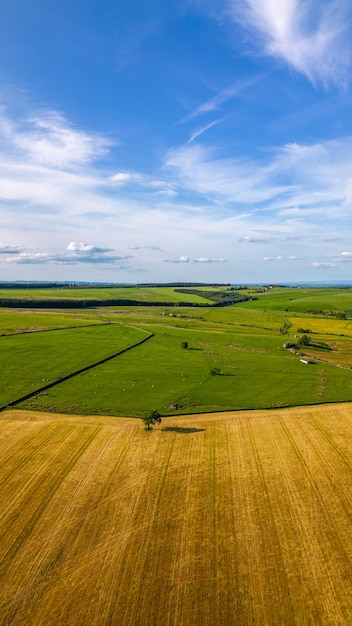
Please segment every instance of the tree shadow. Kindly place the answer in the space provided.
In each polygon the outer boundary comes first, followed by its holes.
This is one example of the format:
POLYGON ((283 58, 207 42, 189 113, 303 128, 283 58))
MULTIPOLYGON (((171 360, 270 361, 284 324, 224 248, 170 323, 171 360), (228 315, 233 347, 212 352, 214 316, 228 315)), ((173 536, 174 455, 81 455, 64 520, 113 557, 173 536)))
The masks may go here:
POLYGON ((169 426, 171 427, 164 427, 160 429, 163 431, 180 433, 181 434, 188 434, 205 431, 205 429, 203 428, 197 428, 177 427, 178 426, 173 427, 169 426))

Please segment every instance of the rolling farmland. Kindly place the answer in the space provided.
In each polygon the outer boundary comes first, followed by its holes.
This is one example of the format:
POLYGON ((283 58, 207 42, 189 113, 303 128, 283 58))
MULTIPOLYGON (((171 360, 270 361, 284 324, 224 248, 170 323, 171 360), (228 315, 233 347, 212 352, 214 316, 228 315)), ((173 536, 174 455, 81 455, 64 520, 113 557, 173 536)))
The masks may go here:
MULTIPOLYGON (((31 310, 29 299, 27 309, 0 309, 0 363, 2 374, 0 385, 0 407, 13 406, 34 410, 79 414, 95 414, 138 417, 148 411, 157 410, 163 415, 251 408, 267 408, 352 400, 352 323, 348 311, 352 310, 351 290, 274 288, 266 290, 246 289, 244 295, 257 299, 228 306, 196 306, 202 292, 179 293, 169 288, 151 288, 116 288, 118 294, 133 293, 135 298, 140 297, 141 306, 106 306, 92 307, 89 298, 81 309, 59 310, 31 310), (300 327, 309 329, 310 345, 298 348, 299 353, 294 354, 283 347, 284 342, 294 342, 300 327), (177 306, 142 306, 147 297, 174 300, 177 306), (309 314, 304 312, 313 302, 316 307, 330 306, 327 310, 309 314), (314 365, 307 367, 300 362, 299 355, 314 359, 314 365), (192 307, 179 306, 179 298, 188 298, 192 307), (145 337, 151 338, 147 344, 140 345, 145 337), (333 315, 343 315, 345 319, 338 319, 333 315), (341 303, 345 304, 345 311, 340 310, 341 303), (185 340, 188 350, 181 348, 185 340)), ((2 290, 13 298, 44 298, 61 296, 72 301, 87 296, 104 299, 111 297, 111 289, 67 289, 2 290)), ((225 295, 232 294, 236 291, 226 290, 225 295)))
MULTIPOLYGON (((257 299, 228 306, 208 306, 198 293, 176 293, 170 288, 145 288, 133 290, 141 305, 105 306, 104 299, 112 297, 109 290, 47 290, 42 298, 102 298, 98 309, 80 299, 80 308, 30 310, 30 297, 41 297, 27 289, 28 308, 0 309, 0 521, 0 626, 155 626, 307 626, 349 626, 352 622, 352 403, 352 291, 327 289, 247 289, 243 293, 257 299), (161 413, 163 421, 152 433, 144 432, 140 417, 155 409, 161 413), (152 303, 167 296, 166 306, 152 303), (313 360, 307 366, 300 357, 313 360)), ((22 291, 13 290, 13 297, 22 298, 22 291)), ((133 292, 120 288, 121 295, 133 292)))
POLYGON ((352 404, 317 407, 202 415, 166 419, 151 433, 146 433, 138 420, 64 416, 12 410, 1 414, 0 427, 0 556, 0 625, 39 626, 66 624, 73 626, 137 625, 190 626, 286 624, 332 626, 352 623, 352 539, 351 535, 352 495, 352 404))

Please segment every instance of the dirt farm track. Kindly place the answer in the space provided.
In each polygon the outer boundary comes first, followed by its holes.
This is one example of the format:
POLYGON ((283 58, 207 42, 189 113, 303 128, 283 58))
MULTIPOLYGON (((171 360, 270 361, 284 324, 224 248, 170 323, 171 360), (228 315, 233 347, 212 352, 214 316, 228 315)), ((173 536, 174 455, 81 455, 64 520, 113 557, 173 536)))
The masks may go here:
POLYGON ((348 403, 263 411, 246 411, 167 418, 149 434, 138 419, 82 417, 10 410, 0 415, 0 624, 22 626, 320 626, 352 625, 352 404, 348 403))

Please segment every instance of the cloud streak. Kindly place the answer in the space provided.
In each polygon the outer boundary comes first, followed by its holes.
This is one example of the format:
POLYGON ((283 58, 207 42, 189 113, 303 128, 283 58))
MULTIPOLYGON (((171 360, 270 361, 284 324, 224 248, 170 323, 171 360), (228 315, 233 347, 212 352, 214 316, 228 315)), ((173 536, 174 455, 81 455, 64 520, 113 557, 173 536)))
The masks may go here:
MULTIPOLYGON (((169 152, 164 166, 170 171, 181 187, 189 189, 217 203, 232 202, 234 214, 245 205, 250 205, 252 211, 262 212, 266 203, 266 211, 279 217, 283 223, 292 219, 314 220, 318 217, 329 219, 348 216, 352 206, 352 136, 344 139, 329 141, 307 145, 295 143, 285 145, 268 154, 265 159, 243 158, 226 158, 218 157, 215 151, 200 145, 185 146, 169 152)), ((262 238, 243 237, 240 243, 251 243, 264 242, 262 238)))
MULTIPOLYGON (((196 108, 184 117, 180 122, 181 124, 187 122, 196 118, 213 112, 221 109, 223 104, 230 100, 240 96, 248 89, 264 78, 266 74, 262 73, 249 78, 246 78, 236 81, 228 87, 222 90, 215 95, 196 107, 196 108)), ((203 129, 206 130, 215 124, 223 120, 218 120, 203 129)), ((197 130, 195 134, 197 135, 197 130)))
POLYGON ((266 55, 280 59, 308 78, 313 83, 321 82, 325 85, 336 84, 343 87, 347 84, 351 63, 351 47, 348 35, 347 23, 348 2, 344 0, 310 0, 309 2, 301 0, 245 0, 240 9, 237 3, 232 0, 230 4, 233 17, 258 37, 263 51, 266 55))

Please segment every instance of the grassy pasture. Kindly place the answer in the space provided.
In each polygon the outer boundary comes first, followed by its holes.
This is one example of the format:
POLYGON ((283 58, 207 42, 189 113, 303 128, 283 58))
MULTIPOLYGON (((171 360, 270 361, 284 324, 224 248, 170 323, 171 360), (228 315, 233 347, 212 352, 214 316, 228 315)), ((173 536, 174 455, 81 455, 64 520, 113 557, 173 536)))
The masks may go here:
POLYGON ((248 328, 257 329, 264 329, 274 331, 278 331, 283 324, 282 312, 257 310, 243 307, 243 306, 240 307, 236 304, 228 307, 213 309, 208 309, 203 314, 203 318, 207 321, 211 321, 220 324, 228 324, 246 327, 248 333, 248 328))
POLYGON ((263 408, 346 400, 352 400, 352 372, 321 363, 308 367, 299 362, 299 358, 282 348, 282 336, 261 335, 212 331, 193 327, 189 329, 149 326, 155 335, 150 341, 111 361, 79 375, 22 403, 23 408, 73 413, 141 416, 147 410, 157 409, 162 415, 175 414, 172 404, 180 404, 182 413, 248 408, 263 408), (223 375, 211 375, 212 368, 219 368, 223 375), (188 340, 189 348, 185 351, 181 345, 184 340, 188 340))
POLYGON ((37 312, 29 310, 22 311, 24 309, 16 310, 0 309, 0 336, 6 334, 12 334, 24 332, 35 332, 68 327, 89 325, 98 323, 99 319, 95 313, 94 315, 81 312, 77 313, 73 312, 62 312, 58 313, 54 311, 49 311, 37 312))
POLYGON ((318 288, 273 288, 263 293, 259 293, 255 296, 259 299, 248 302, 238 304, 237 306, 253 309, 277 310, 302 313, 308 310, 339 311, 352 311, 352 289, 318 288))
MULTIPOLYGON (((176 403, 182 407, 176 411, 184 413, 247 408, 262 408, 352 400, 352 371, 345 369, 352 366, 351 321, 289 313, 285 310, 287 304, 306 310, 315 299, 315 307, 329 306, 328 310, 336 309, 344 298, 346 309, 352 290, 274 288, 257 294, 258 300, 218 308, 131 306, 107 307, 85 311, 0 311, 0 329, 7 333, 97 322, 100 326, 21 335, 0 337, 0 364, 3 370, 0 385, 0 407, 46 384, 92 364, 128 345, 147 330, 156 335, 152 340, 113 361, 60 384, 25 402, 24 408, 71 413, 139 416, 148 410, 158 409, 162 414, 175 413, 170 407, 176 403), (293 341, 299 327, 310 328, 315 341, 326 343, 332 350, 309 347, 304 352, 320 361, 308 367, 299 362, 299 357, 282 348, 285 341, 293 341), (212 368, 220 368, 221 376, 211 376, 212 368), (182 341, 189 341, 189 350, 182 350, 182 341), (109 320, 118 324, 100 325, 109 320), (343 370, 335 365, 347 366, 343 370)), ((88 290, 74 289, 72 295, 95 291, 104 296, 104 289, 88 290)), ((172 288, 147 288, 154 294, 172 292, 172 288)), ((138 291, 141 299, 145 291, 142 287, 138 291)), ((131 289, 119 289, 126 294, 131 289)))
POLYGON ((62 300, 100 300, 113 299, 132 300, 152 302, 189 302, 204 303, 209 302, 206 298, 191 294, 175 292, 173 288, 167 287, 130 287, 124 288, 120 287, 108 288, 85 288, 80 288, 22 289, 0 289, 0 298, 6 298, 26 300, 62 300))
POLYGON ((101 360, 143 339, 147 334, 141 330, 128 328, 115 324, 100 325, 44 332, 12 335, 0 337, 0 366, 1 370, 0 393, 0 407, 53 381, 101 360))
POLYGON ((86 626, 152 626, 220 626, 347 625, 352 623, 352 551, 351 522, 352 500, 352 405, 341 405, 219 415, 199 415, 166 419, 151 433, 146 433, 136 420, 49 415, 14 411, 2 414, 0 421, 0 625, 5 626, 86 626))

